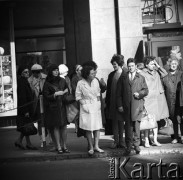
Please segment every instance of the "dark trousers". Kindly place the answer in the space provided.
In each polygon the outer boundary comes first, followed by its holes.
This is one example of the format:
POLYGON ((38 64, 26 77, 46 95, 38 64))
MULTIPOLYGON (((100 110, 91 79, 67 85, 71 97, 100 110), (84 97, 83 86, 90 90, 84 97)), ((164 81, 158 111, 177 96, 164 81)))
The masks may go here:
POLYGON ((120 145, 123 145, 124 143, 123 137, 124 125, 124 119, 119 119, 121 120, 113 120, 112 123, 112 129, 114 137, 115 144, 116 143, 120 145))
POLYGON ((128 119, 128 120, 125 121, 125 140, 127 148, 131 148, 132 145, 135 145, 133 146, 138 147, 140 144, 140 121, 132 121, 128 119))

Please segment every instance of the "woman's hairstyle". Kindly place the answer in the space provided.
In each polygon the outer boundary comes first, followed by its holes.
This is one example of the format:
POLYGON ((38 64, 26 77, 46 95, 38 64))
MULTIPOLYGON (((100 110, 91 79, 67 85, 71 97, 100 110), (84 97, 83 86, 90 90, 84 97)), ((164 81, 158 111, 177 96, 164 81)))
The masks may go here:
POLYGON ((132 58, 129 58, 127 61, 127 65, 130 63, 135 63, 136 65, 136 59, 132 58))
POLYGON ((151 56, 147 56, 145 57, 144 57, 143 61, 145 66, 149 64, 150 62, 155 60, 155 57, 151 56))
POLYGON ((75 72, 77 72, 82 66, 78 64, 75 66, 75 72))
POLYGON ((82 67, 87 66, 93 67, 94 71, 95 70, 98 68, 97 64, 93 61, 88 61, 84 63, 83 63, 82 67))
POLYGON ((122 55, 114 54, 111 60, 111 64, 113 64, 115 61, 121 68, 124 64, 124 56, 122 55))
POLYGON ((87 65, 83 66, 82 70, 81 71, 81 75, 86 81, 87 79, 90 74, 91 69, 92 70, 95 70, 93 66, 85 66, 87 65))
POLYGON ((17 73, 17 75, 21 76, 22 72, 26 69, 29 69, 27 65, 22 65, 20 66, 19 67, 17 73))
POLYGON ((170 58, 169 61, 169 65, 170 65, 172 61, 176 61, 178 64, 179 66, 179 60, 176 58, 170 58))
POLYGON ((58 77, 54 77, 52 73, 54 70, 58 69, 58 66, 56 64, 52 64, 50 65, 49 65, 48 69, 48 73, 46 79, 46 81, 50 82, 54 82, 52 81, 60 79, 59 75, 58 77))

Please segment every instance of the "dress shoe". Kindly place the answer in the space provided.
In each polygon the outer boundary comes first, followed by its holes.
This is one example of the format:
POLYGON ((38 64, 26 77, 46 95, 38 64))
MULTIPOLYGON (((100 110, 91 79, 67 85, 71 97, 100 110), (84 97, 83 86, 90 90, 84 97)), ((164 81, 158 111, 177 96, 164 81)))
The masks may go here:
POLYGON ((135 148, 134 148, 136 152, 136 154, 140 154, 141 149, 140 148, 139 146, 135 146, 135 148))
POLYGON ((94 154, 94 150, 92 149, 91 148, 88 152, 88 153, 90 156, 94 154))
POLYGON ((114 142, 111 146, 110 148, 113 149, 117 149, 118 148, 118 144, 114 142))
POLYGON ((152 144, 154 146, 159 146, 157 147, 163 146, 158 142, 157 141, 152 144))
POLYGON ((25 150, 26 148, 21 144, 16 142, 14 143, 16 148, 17 147, 20 149, 25 150))
POLYGON ((63 154, 63 153, 62 149, 58 149, 57 152, 59 154, 63 154))
POLYGON ((126 156, 130 155, 131 151, 131 148, 127 147, 125 151, 124 156, 126 156))
POLYGON ((146 148, 150 148, 150 145, 148 141, 145 141, 144 147, 146 148))
POLYGON ((37 150, 39 149, 31 145, 26 145, 26 148, 30 150, 37 150))
POLYGON ((124 148, 122 149, 126 148, 125 144, 122 143, 118 145, 118 148, 124 148))
POLYGON ((171 143, 174 144, 178 143, 178 141, 179 140, 175 139, 174 140, 173 139, 171 143))
POLYGON ((62 148, 63 153, 70 153, 70 151, 66 148, 62 148))
POLYGON ((99 148, 94 148, 94 150, 95 152, 104 153, 104 150, 103 150, 99 148))

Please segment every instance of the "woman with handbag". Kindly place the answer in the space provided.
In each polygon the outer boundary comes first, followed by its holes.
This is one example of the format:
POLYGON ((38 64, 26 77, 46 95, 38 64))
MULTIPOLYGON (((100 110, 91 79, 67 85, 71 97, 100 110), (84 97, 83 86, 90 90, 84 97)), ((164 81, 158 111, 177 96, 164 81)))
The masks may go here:
POLYGON ((46 126, 50 132, 52 136, 52 138, 55 144, 55 150, 57 150, 58 154, 67 153, 71 152, 67 149, 66 143, 67 133, 67 131, 66 133, 67 127, 66 108, 63 102, 63 95, 68 92, 66 81, 62 78, 59 77, 59 70, 57 65, 53 64, 49 66, 48 73, 43 89, 44 102, 46 126))
MULTIPOLYGON (((166 70, 159 66, 155 59, 155 57, 148 56, 144 58, 144 64, 146 68, 145 68, 139 73, 144 76, 149 90, 149 94, 144 98, 145 102, 144 106, 147 111, 148 115, 149 114, 155 115, 155 118, 157 122, 159 122, 161 118, 162 119, 169 117, 169 113, 167 103, 165 96, 164 91, 161 80, 161 78, 165 77, 167 74, 166 70)), ((154 139, 153 145, 157 146, 161 146, 161 144, 157 141, 158 127, 153 129, 153 133, 154 139)), ((149 148, 150 147, 148 138, 149 130, 146 130, 145 133, 145 147, 149 148)))
MULTIPOLYGON (((37 148, 32 145, 29 135, 27 133, 25 134, 25 128, 27 124, 31 124, 31 122, 30 117, 32 116, 33 108, 33 98, 31 88, 28 81, 29 75, 29 70, 27 66, 23 65, 19 67, 17 75, 18 75, 17 82, 17 89, 18 107, 18 114, 16 119, 17 129, 20 133, 19 137, 18 138, 15 143, 15 146, 19 148, 25 150, 23 149, 37 150, 37 148), (26 148, 24 147, 22 143, 24 137, 25 135, 27 145, 26 144, 26 148), (24 107, 21 107, 22 106, 24 107)), ((37 131, 36 129, 32 129, 35 131, 31 133, 36 135, 37 131)), ((33 126, 32 126, 32 127, 36 128, 33 126)))

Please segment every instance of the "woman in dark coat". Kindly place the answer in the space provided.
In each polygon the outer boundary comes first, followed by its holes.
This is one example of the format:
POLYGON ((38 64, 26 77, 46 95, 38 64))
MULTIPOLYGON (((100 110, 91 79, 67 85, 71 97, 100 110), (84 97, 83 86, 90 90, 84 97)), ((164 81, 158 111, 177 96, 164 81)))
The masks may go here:
POLYGON ((67 126, 66 109, 65 105, 63 103, 63 95, 68 92, 66 81, 62 78, 59 77, 59 73, 58 66, 53 64, 49 66, 48 74, 43 89, 44 102, 45 110, 45 115, 46 125, 47 127, 50 131, 52 135, 52 139, 55 141, 55 145, 58 152, 60 154, 64 152, 69 154, 69 151, 66 146, 66 135, 67 137, 66 130, 67 126))
MULTIPOLYGON (((25 66, 20 66, 18 70, 17 86, 17 90, 18 106, 19 107, 31 102, 33 99, 32 92, 28 81, 29 75, 29 71, 27 67, 25 66)), ((26 121, 28 118, 32 116, 33 108, 32 104, 28 104, 28 105, 18 109, 18 114, 16 120, 17 127, 17 131, 20 131, 20 134, 18 138, 15 143, 15 146, 21 149, 25 149, 26 148, 22 145, 22 141, 24 137, 25 136, 26 138, 27 145, 26 146, 27 149, 36 150, 37 148, 32 145, 29 136, 24 135, 21 131, 21 127, 25 125, 27 123, 31 123, 26 121)))
POLYGON ((126 74, 127 70, 128 69, 123 68, 124 62, 124 56, 122 55, 114 55, 112 58, 111 63, 114 69, 114 71, 109 74, 107 82, 106 102, 106 122, 105 131, 106 135, 110 135, 110 134, 114 135, 114 142, 111 147, 111 148, 115 149, 113 148, 121 147, 121 148, 125 147, 123 138, 124 122, 124 118, 122 113, 118 111, 117 104, 117 96, 116 98, 117 92, 117 83, 119 79, 122 75, 126 74))

